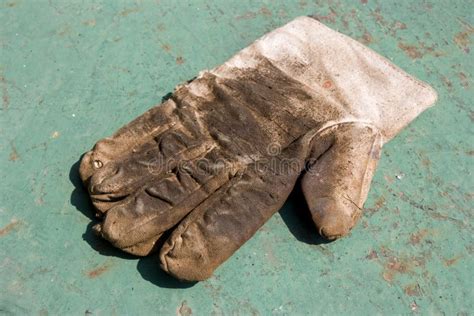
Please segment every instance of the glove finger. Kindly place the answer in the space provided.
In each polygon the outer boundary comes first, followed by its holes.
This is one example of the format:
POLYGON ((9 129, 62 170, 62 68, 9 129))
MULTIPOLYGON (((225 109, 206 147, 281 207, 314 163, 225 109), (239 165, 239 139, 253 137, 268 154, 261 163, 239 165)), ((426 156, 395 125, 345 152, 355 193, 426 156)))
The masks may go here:
POLYGON ((85 155, 81 163, 81 175, 88 189, 95 207, 102 213, 115 206, 124 202, 124 199, 134 193, 146 184, 161 178, 163 174, 173 169, 182 161, 187 161, 203 155, 214 147, 214 143, 199 124, 195 113, 192 109, 180 107, 179 111, 175 111, 176 105, 175 101, 169 100, 161 106, 154 108, 122 128, 112 137, 98 142, 93 151, 85 155), (95 169, 87 178, 91 163, 95 169), (101 162, 97 167, 96 162, 101 162))
POLYGON ((103 212, 112 206, 102 202, 113 202, 121 199, 129 195, 144 185, 160 178, 167 172, 175 168, 183 161, 188 161, 200 156, 212 149, 213 143, 189 138, 180 130, 172 130, 166 132, 158 137, 155 142, 146 144, 123 160, 113 161, 109 163, 95 173, 91 178, 89 182, 89 190, 91 197, 97 208, 103 212))
POLYGON ((360 215, 369 190, 372 177, 379 159, 382 145, 382 139, 378 130, 365 124, 357 123, 347 123, 338 125, 325 131, 316 141, 320 140, 327 145, 320 147, 321 142, 316 144, 312 154, 312 161, 311 165, 302 179, 302 189, 312 215, 313 220, 322 236, 329 239, 335 239, 347 234, 357 221, 360 215))
POLYGON ((284 203, 292 189, 301 169, 290 167, 280 173, 270 170, 264 167, 252 164, 248 166, 244 172, 235 177, 228 183, 217 191, 188 215, 172 233, 161 249, 160 254, 161 267, 170 274, 179 279, 190 281, 203 280, 211 276, 214 270, 229 257, 263 225, 284 203))
POLYGON ((138 147, 147 142, 154 137, 156 137, 176 124, 177 118, 175 113, 176 105, 171 99, 162 104, 154 107, 125 126, 117 131, 112 137, 105 138, 96 143, 93 149, 85 154, 81 160, 80 170, 80 175, 83 182, 87 183, 91 176, 98 170, 110 162, 116 160, 129 152, 131 148, 138 147))
POLYGON ((148 182, 136 193, 124 202, 108 210, 103 221, 97 228, 101 236, 109 241, 116 247, 135 254, 143 254, 144 250, 139 250, 145 248, 151 250, 152 243, 156 241, 161 234, 175 225, 194 208, 216 190, 228 181, 232 174, 233 168, 219 159, 220 155, 217 148, 204 156, 202 160, 189 162, 185 165, 170 172, 163 178, 156 181, 152 179, 148 182), (204 166, 200 163, 204 160, 208 163, 204 166))

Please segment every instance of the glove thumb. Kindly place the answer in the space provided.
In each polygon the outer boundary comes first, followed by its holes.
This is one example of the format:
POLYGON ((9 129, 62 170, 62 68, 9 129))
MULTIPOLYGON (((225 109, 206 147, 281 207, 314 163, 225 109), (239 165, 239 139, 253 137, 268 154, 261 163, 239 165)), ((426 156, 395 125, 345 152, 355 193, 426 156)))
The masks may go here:
POLYGON ((349 233, 350 229, 354 226, 361 214, 363 205, 366 200, 372 178, 379 158, 382 145, 382 136, 376 128, 368 124, 355 122, 337 124, 324 130, 313 140, 314 144, 308 166, 302 180, 302 190, 310 210, 314 223, 322 236, 331 240, 341 237, 349 233))

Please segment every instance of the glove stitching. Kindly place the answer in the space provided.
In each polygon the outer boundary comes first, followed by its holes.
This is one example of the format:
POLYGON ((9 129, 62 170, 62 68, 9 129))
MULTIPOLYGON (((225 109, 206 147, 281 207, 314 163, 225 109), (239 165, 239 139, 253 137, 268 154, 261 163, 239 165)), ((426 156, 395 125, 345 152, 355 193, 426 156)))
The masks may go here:
MULTIPOLYGON (((368 185, 367 180, 371 181, 371 177, 369 176, 368 178, 369 171, 370 161, 371 163, 373 152, 374 154, 374 150, 378 145, 379 149, 381 149, 383 145, 382 136, 379 130, 377 130, 377 133, 371 147, 366 165, 366 169, 363 176, 362 181, 362 183, 360 187, 359 195, 359 199, 362 199, 364 194, 363 193, 364 188, 368 185)), ((359 205, 363 202, 359 200, 359 205)))

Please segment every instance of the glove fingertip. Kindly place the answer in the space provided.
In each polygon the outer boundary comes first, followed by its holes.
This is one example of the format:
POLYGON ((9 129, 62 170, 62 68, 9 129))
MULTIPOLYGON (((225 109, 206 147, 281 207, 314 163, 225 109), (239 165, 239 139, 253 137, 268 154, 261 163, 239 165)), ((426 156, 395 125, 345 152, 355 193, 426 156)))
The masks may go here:
POLYGON ((347 235, 355 224, 361 212, 359 208, 352 204, 342 202, 332 197, 324 197, 316 200, 311 210, 313 220, 321 236, 329 240, 334 240, 347 235))
POLYGON ((202 281, 211 277, 214 270, 209 268, 208 265, 202 263, 204 256, 197 253, 195 247, 186 244, 185 240, 183 239, 182 235, 177 235, 179 236, 169 238, 162 247, 159 255, 160 259, 160 268, 172 276, 182 281, 189 282, 202 281))

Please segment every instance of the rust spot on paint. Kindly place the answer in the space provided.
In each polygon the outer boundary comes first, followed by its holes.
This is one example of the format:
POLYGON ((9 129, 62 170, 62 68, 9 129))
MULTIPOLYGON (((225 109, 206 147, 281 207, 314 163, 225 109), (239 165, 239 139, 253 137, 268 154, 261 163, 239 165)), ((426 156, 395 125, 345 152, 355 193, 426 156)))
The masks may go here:
POLYGON ((461 82, 461 84, 466 90, 469 86, 469 80, 465 73, 464 72, 460 72, 458 75, 461 82))
POLYGON ((0 230, 0 237, 2 237, 8 234, 18 226, 21 222, 15 219, 12 219, 11 222, 2 228, 0 230))
MULTIPOLYGON (((395 38, 400 39, 400 38, 401 37, 397 36, 397 32, 401 30, 405 30, 408 28, 406 24, 400 21, 396 21, 389 23, 385 23, 387 27, 385 28, 385 32, 389 34, 391 36, 395 38)), ((430 37, 429 35, 425 33, 425 38, 429 38, 430 37)))
POLYGON ((394 28, 401 30, 403 30, 407 29, 407 27, 405 23, 398 21, 396 21, 394 25, 394 28))
POLYGON ((185 62, 184 58, 180 56, 179 55, 176 59, 176 64, 181 65, 185 62))
POLYGON ((265 16, 272 16, 272 12, 267 8, 266 7, 262 7, 259 11, 259 13, 265 16))
POLYGON ((360 37, 360 41, 364 44, 367 45, 373 42, 373 38, 371 34, 367 31, 365 31, 361 38, 360 37))
POLYGON ((386 23, 384 17, 382 16, 380 7, 377 7, 373 13, 372 11, 372 17, 373 15, 376 21, 377 22, 382 25, 386 25, 386 23))
POLYGON ((423 57, 428 54, 433 55, 431 56, 438 57, 443 56, 446 54, 444 52, 436 51, 434 47, 435 46, 426 46, 425 43, 421 42, 416 45, 403 43, 404 42, 398 42, 398 47, 404 51, 406 55, 410 57, 412 59, 418 59, 423 57))
POLYGON ((331 23, 335 23, 336 21, 337 14, 335 10, 331 8, 330 9, 330 13, 327 15, 313 15, 314 18, 321 22, 331 23))
POLYGON ((171 46, 167 44, 165 44, 161 46, 164 51, 169 52, 171 51, 171 46))
POLYGON ((385 205, 385 201, 386 201, 384 196, 380 196, 376 201, 375 203, 375 207, 378 209, 379 209, 385 205))
POLYGON ((423 43, 421 43, 421 47, 426 53, 431 55, 435 57, 439 57, 447 55, 444 52, 435 50, 435 46, 428 47, 423 43))
POLYGON ((444 260, 444 265, 447 267, 451 266, 457 263, 460 258, 461 260, 462 256, 463 255, 459 255, 453 258, 444 260))
POLYGON ((447 87, 448 91, 452 91, 453 85, 451 81, 445 76, 443 76, 445 75, 441 76, 441 80, 446 87, 447 87))
POLYGON ((383 269, 382 276, 385 281, 392 283, 398 274, 411 274, 415 273, 416 268, 424 267, 426 259, 430 256, 430 253, 424 253, 419 256, 411 256, 407 257, 403 256, 397 256, 394 252, 387 248, 383 247, 379 250, 382 257, 381 263, 383 264, 383 269))
POLYGON ((426 236, 428 234, 428 230, 424 229, 412 234, 411 234, 410 238, 410 242, 412 245, 416 245, 420 243, 426 236))
POLYGON ((19 159, 20 157, 18 153, 14 144, 12 142, 11 145, 11 151, 9 156, 9 160, 11 161, 15 161, 19 159))
POLYGON ((6 79, 2 76, 0 76, 0 80, 2 91, 2 96, 3 108, 4 110, 8 109, 10 103, 10 99, 7 88, 7 84, 6 79))
POLYGON ((423 57, 423 55, 422 53, 417 46, 405 44, 403 43, 399 43, 398 46, 400 48, 411 58, 413 59, 417 59, 423 57))
POLYGON ((453 39, 456 45, 467 53, 469 52, 469 47, 471 43, 471 35, 474 34, 474 29, 471 25, 465 24, 464 30, 456 34, 453 39))
POLYGON ((411 284, 406 286, 404 289, 405 294, 409 295, 410 296, 421 296, 421 289, 419 285, 420 284, 414 283, 416 284, 411 284))
POLYGON ((110 266, 108 265, 103 265, 87 272, 87 276, 90 278, 95 278, 101 275, 109 270, 110 266))
POLYGON ((392 282, 396 274, 404 274, 409 272, 410 271, 410 267, 408 263, 404 261, 400 261, 397 257, 391 257, 385 267, 385 269, 382 276, 388 282, 392 282))
POLYGON ((363 4, 367 4, 368 2, 368 0, 361 0, 359 1, 363 4))
POLYGON ((384 206, 386 201, 384 196, 379 196, 381 197, 378 197, 374 204, 374 207, 370 208, 366 208, 367 211, 375 212, 377 211, 384 206))
POLYGON ((376 251, 375 250, 371 250, 369 254, 366 257, 366 259, 370 260, 377 259, 378 257, 378 255, 376 251))

